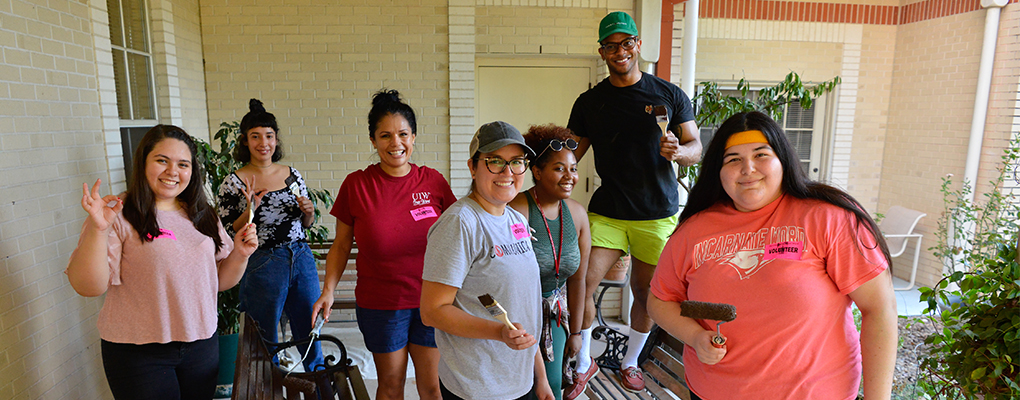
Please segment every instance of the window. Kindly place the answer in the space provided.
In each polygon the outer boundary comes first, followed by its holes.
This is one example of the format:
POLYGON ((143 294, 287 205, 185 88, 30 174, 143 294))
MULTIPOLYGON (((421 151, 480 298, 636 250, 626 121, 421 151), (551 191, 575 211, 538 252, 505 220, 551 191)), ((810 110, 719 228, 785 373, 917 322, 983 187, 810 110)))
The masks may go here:
MULTIPOLYGON (((782 120, 779 121, 792 145, 796 149, 802 168, 811 179, 819 179, 820 173, 823 127, 825 104, 825 95, 814 100, 811 108, 803 109, 798 102, 789 103, 785 107, 782 120)), ((701 126, 700 130, 701 140, 706 150, 718 126, 701 126)), ((723 94, 729 96, 739 96, 740 92, 736 90, 719 90, 723 94)), ((748 96, 752 101, 758 96, 758 91, 749 91, 748 96)))
POLYGON ((130 177, 133 153, 141 136, 151 127, 156 124, 156 113, 153 68, 147 12, 144 0, 107 0, 118 113, 121 127, 121 137, 126 176, 130 177))

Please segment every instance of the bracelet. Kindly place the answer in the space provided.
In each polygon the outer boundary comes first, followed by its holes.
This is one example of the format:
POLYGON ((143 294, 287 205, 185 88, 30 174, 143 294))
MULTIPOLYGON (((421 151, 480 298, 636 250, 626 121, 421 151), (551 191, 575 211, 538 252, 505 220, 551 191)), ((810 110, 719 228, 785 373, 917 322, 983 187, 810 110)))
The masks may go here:
POLYGON ((578 335, 582 335, 580 334, 583 332, 579 331, 575 333, 571 333, 570 336, 578 335))

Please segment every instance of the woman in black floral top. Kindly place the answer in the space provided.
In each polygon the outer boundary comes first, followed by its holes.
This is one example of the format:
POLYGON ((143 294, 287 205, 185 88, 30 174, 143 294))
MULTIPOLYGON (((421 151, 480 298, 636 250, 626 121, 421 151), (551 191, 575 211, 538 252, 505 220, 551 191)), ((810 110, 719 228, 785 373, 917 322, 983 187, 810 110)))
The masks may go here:
MULTIPOLYGON (((225 179, 218 191, 219 214, 228 230, 232 231, 244 226, 248 222, 250 213, 254 212, 253 221, 258 226, 259 248, 250 258, 247 269, 240 282, 240 308, 252 316, 260 326, 267 341, 278 342, 277 327, 282 313, 286 313, 290 322, 293 338, 307 338, 312 327, 311 314, 312 306, 319 295, 319 283, 315 261, 306 240, 304 230, 314 221, 314 205, 309 199, 304 180, 296 169, 276 163, 283 157, 282 145, 278 139, 279 129, 274 115, 267 112, 259 100, 250 99, 249 111, 240 122, 241 137, 234 151, 234 159, 246 164, 225 179), (297 181, 288 186, 287 180, 292 175, 297 181)), ((306 371, 322 363, 322 353, 317 343, 305 361, 306 371)))

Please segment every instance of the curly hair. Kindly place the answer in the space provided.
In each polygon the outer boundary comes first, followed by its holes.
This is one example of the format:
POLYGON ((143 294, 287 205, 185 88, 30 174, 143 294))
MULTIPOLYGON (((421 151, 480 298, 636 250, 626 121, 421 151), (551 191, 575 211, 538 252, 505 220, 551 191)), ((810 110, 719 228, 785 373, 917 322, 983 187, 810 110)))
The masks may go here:
POLYGON ((566 141, 568 139, 578 141, 579 139, 570 129, 553 124, 535 125, 530 126, 527 132, 522 135, 527 146, 534 150, 537 158, 529 157, 532 165, 540 168, 544 166, 552 152, 545 151, 552 140, 566 141))
POLYGON ((233 154, 234 159, 242 163, 248 163, 251 159, 250 149, 248 148, 247 137, 248 131, 254 128, 262 127, 271 128, 276 136, 276 148, 271 158, 272 163, 278 162, 284 155, 282 142, 279 137, 280 132, 277 121, 274 115, 266 111, 262 102, 257 99, 250 99, 249 104, 249 111, 242 119, 239 125, 239 134, 238 142, 234 149, 233 154))

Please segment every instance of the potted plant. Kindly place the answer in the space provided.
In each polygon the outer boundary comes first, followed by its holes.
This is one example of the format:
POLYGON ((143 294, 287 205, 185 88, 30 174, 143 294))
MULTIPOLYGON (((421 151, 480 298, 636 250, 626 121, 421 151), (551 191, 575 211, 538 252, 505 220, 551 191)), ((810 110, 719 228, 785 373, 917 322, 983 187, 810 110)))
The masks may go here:
POLYGON ((1002 190, 1004 184, 1011 171, 1020 160, 1020 139, 1014 138, 1003 156, 998 178, 991 182, 993 189, 980 201, 969 201, 971 191, 970 182, 964 182, 959 190, 951 190, 952 176, 945 177, 941 188, 945 201, 945 210, 939 220, 937 232, 938 243, 931 249, 943 262, 947 274, 932 288, 920 288, 921 301, 927 303, 926 316, 935 325, 936 320, 945 326, 924 340, 931 350, 922 359, 923 374, 919 378, 919 387, 929 399, 1013 399, 1020 398, 1020 312, 1020 257, 1018 253, 1018 220, 1020 216, 1020 199, 1002 190))
MULTIPOLYGON (((213 141, 219 143, 219 149, 215 150, 209 143, 196 138, 200 162, 205 170, 210 198, 215 199, 216 191, 227 176, 243 166, 243 164, 234 160, 232 153, 237 144, 239 133, 239 121, 222 122, 218 131, 214 134, 213 141)), ((238 335, 240 328, 239 285, 218 293, 218 322, 217 333, 220 337, 220 370, 217 385, 228 385, 232 383, 237 349, 238 335)), ((319 223, 321 216, 320 205, 328 208, 332 206, 333 198, 327 190, 308 188, 309 199, 315 204, 314 223, 305 231, 310 243, 321 243, 327 240, 329 232, 327 228, 319 223)))

